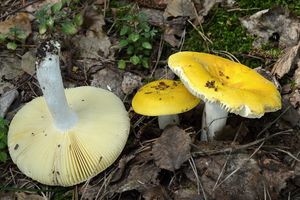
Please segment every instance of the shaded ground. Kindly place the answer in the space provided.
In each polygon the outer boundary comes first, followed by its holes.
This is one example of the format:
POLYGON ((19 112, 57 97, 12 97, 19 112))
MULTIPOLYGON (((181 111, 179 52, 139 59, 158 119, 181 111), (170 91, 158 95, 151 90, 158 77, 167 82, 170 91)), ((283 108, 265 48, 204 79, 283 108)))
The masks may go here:
MULTIPOLYGON (((42 94, 36 79, 34 67, 36 47, 45 39, 54 38, 62 42, 62 75, 66 87, 89 85, 109 89, 120 97, 129 111, 132 126, 130 136, 122 154, 116 163, 104 172, 82 184, 67 188, 46 186, 33 181, 21 173, 8 157, 6 162, 0 162, 0 199, 168 199, 300 199, 300 159, 299 104, 300 100, 299 57, 299 15, 300 11, 297 3, 286 1, 275 1, 283 8, 272 7, 275 2, 263 1, 251 4, 241 0, 234 3, 227 1, 205 3, 198 1, 187 1, 183 4, 178 0, 168 4, 164 1, 138 1, 138 4, 129 4, 122 1, 95 1, 74 3, 58 13, 67 13, 69 17, 59 16, 54 27, 41 34, 40 21, 30 15, 17 15, 24 11, 28 13, 35 13, 42 8, 41 1, 14 1, 6 0, 0 8, 0 34, 7 34, 4 29, 10 34, 0 45, 0 101, 6 99, 5 104, 1 104, 0 114, 9 122, 19 108, 27 102, 42 94), (162 78, 176 78, 166 67, 167 56, 181 49, 209 52, 233 59, 237 59, 253 68, 261 67, 259 72, 276 83, 283 97, 283 108, 278 112, 267 114, 260 119, 247 119, 233 115, 229 116, 227 126, 220 141, 209 143, 200 141, 201 127, 202 104, 191 111, 180 115, 181 125, 169 127, 163 131, 157 128, 157 118, 142 116, 134 113, 131 107, 131 99, 140 86, 150 81, 162 78), (145 53, 138 51, 133 54, 139 56, 139 62, 129 53, 130 43, 122 47, 122 41, 128 37, 127 33, 121 34, 125 21, 140 24, 145 22, 139 16, 140 11, 144 11, 150 30, 155 30, 153 38, 142 38, 136 46, 141 46, 146 40, 152 47, 145 46, 145 53), (72 18, 81 13, 83 22, 71 33, 65 32, 60 20, 72 18), (19 24, 23 30, 22 34, 8 29, 19 24), (271 7, 261 16, 249 17, 254 13, 271 7), (147 58, 148 65, 143 64, 143 58, 147 58), (126 13, 137 18, 127 18, 126 13), (126 65, 120 64, 120 60, 124 60, 126 65)), ((5 148, 0 151, 8 153, 5 148)))

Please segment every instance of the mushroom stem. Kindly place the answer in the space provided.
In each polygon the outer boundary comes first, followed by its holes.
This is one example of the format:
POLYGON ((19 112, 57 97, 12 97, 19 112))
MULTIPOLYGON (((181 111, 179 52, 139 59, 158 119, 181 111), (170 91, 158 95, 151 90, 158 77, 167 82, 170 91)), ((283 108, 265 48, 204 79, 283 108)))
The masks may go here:
POLYGON ((228 112, 221 107, 218 103, 212 103, 206 102, 205 105, 202 118, 202 131, 201 140, 204 141, 211 140, 209 141, 214 140, 215 134, 220 131, 224 128, 227 120, 228 112))
POLYGON ((37 63, 37 78, 42 90, 46 103, 54 121, 55 127, 62 131, 65 131, 69 129, 74 126, 78 122, 78 118, 76 114, 68 105, 64 90, 60 69, 59 58, 60 47, 59 43, 49 41, 45 45, 41 47, 42 54, 40 55, 40 59, 37 63))
POLYGON ((160 129, 164 129, 167 125, 175 124, 179 124, 179 118, 177 114, 172 114, 174 115, 164 115, 158 116, 158 121, 159 127, 160 129))

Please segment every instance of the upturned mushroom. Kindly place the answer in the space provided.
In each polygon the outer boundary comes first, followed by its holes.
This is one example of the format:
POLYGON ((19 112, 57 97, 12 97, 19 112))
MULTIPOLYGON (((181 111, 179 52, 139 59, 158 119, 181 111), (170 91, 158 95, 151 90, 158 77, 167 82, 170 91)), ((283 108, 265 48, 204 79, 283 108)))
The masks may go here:
POLYGON ((8 140, 8 146, 10 155, 13 161, 24 174, 39 182, 49 185, 69 186, 77 184, 86 180, 96 175, 107 168, 117 159, 124 147, 128 137, 130 125, 128 114, 121 100, 111 92, 103 89, 88 86, 69 89, 64 90, 63 84, 60 72, 59 57, 60 45, 56 42, 50 41, 41 46, 38 50, 37 77, 44 96, 36 98, 22 107, 14 117, 9 127, 8 140))
POLYGON ((167 125, 174 124, 179 124, 179 119, 178 114, 185 112, 190 110, 199 104, 200 100, 191 94, 180 81, 177 81, 164 79, 151 82, 141 87, 135 95, 132 101, 132 105, 133 109, 136 113, 141 114, 147 116, 158 116, 158 123, 160 129, 164 129, 167 125))
POLYGON ((281 107, 281 96, 274 84, 266 79, 255 71, 242 64, 217 56, 205 53, 191 52, 179 52, 170 56, 168 60, 168 64, 171 69, 181 80, 187 89, 194 95, 202 99, 205 103, 205 107, 202 119, 202 140, 213 140, 216 132, 220 131, 224 128, 227 119, 228 113, 232 113, 249 118, 260 118, 267 112, 278 111, 281 107))

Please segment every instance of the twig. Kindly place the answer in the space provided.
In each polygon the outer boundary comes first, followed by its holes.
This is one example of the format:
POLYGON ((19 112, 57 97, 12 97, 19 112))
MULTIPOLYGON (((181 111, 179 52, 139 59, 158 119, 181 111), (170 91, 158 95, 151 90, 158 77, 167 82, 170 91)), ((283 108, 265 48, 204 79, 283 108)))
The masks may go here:
POLYGON ((299 159, 290 152, 282 149, 276 148, 275 147, 276 150, 286 154, 288 155, 295 160, 299 162, 300 162, 300 159, 299 159))
POLYGON ((198 174, 195 162, 194 161, 193 157, 192 156, 189 160, 189 165, 190 163, 193 172, 194 172, 197 182, 197 190, 199 195, 200 193, 199 187, 200 189, 200 186, 203 194, 203 196, 204 200, 208 199, 206 198, 206 194, 204 190, 204 188, 198 175, 198 174))
POLYGON ((159 47, 156 61, 153 69, 150 75, 150 78, 152 78, 157 67, 160 59, 161 57, 163 46, 164 43, 163 36, 161 36, 159 47))
POLYGON ((229 152, 229 155, 228 155, 224 164, 222 168, 220 173, 219 174, 216 182, 214 186, 212 191, 215 191, 216 187, 217 188, 219 180, 220 180, 224 172, 228 162, 231 156, 231 153, 233 152, 229 152))
POLYGON ((205 34, 200 31, 190 20, 187 20, 189 24, 190 23, 192 26, 198 33, 203 39, 205 41, 210 42, 208 43, 212 44, 214 43, 206 36, 205 35, 205 34))
POLYGON ((263 145, 265 141, 263 141, 259 146, 259 147, 255 149, 255 150, 250 156, 247 160, 246 160, 238 167, 233 171, 218 184, 215 188, 219 187, 219 186, 227 180, 238 171, 244 166, 244 164, 248 162, 259 150, 263 145))
MULTIPOLYGON (((262 142, 266 141, 276 136, 280 135, 287 134, 293 131, 293 129, 289 129, 287 130, 281 131, 269 136, 257 140, 243 145, 237 145, 232 147, 228 147, 223 149, 217 150, 211 150, 203 151, 193 152, 194 155, 204 156, 207 155, 212 155, 217 154, 224 153, 232 151, 238 151, 236 150, 246 149, 259 143, 262 142)), ((195 145, 191 145, 194 147, 199 148, 199 147, 195 145)))
POLYGON ((40 1, 42 0, 35 0, 25 5, 20 7, 13 11, 12 11, 5 15, 1 17, 0 16, 0 20, 1 20, 9 16, 14 14, 19 11, 31 5, 40 1))

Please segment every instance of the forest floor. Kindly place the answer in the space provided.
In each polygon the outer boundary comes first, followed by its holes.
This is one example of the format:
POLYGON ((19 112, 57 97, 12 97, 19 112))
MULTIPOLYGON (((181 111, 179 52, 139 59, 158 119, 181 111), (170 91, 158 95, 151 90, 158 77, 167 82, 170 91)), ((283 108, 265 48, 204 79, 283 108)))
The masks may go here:
POLYGON ((213 199, 232 200, 277 199, 300 200, 300 21, 300 5, 299 1, 279 0, 260 0, 256 1, 240 0, 213 0, 209 1, 191 0, 138 0, 134 1, 102 0, 65 0, 61 2, 57 0, 2 0, 0 8, 0 200, 15 199, 21 200, 28 199, 120 199, 124 200, 147 199, 206 200, 213 199), (12 161, 7 148, 7 135, 9 124, 18 110, 28 102, 42 94, 35 72, 36 51, 39 45, 48 39, 60 41, 61 47, 61 70, 65 88, 89 85, 106 89, 116 94, 124 103, 131 121, 130 135, 122 153, 114 164, 96 176, 83 183, 71 187, 49 186, 39 183, 24 175, 12 161), (142 116, 134 112, 131 105, 132 98, 141 86, 152 81, 162 79, 178 79, 167 66, 168 57, 177 51, 194 51, 210 53, 245 64, 273 82, 280 92, 282 99, 282 109, 265 115, 258 119, 248 119, 232 114, 228 117, 226 127, 218 141, 201 141, 201 120, 204 103, 200 103, 197 107, 180 115, 180 125, 170 126, 163 130, 158 129, 157 117, 142 116))

